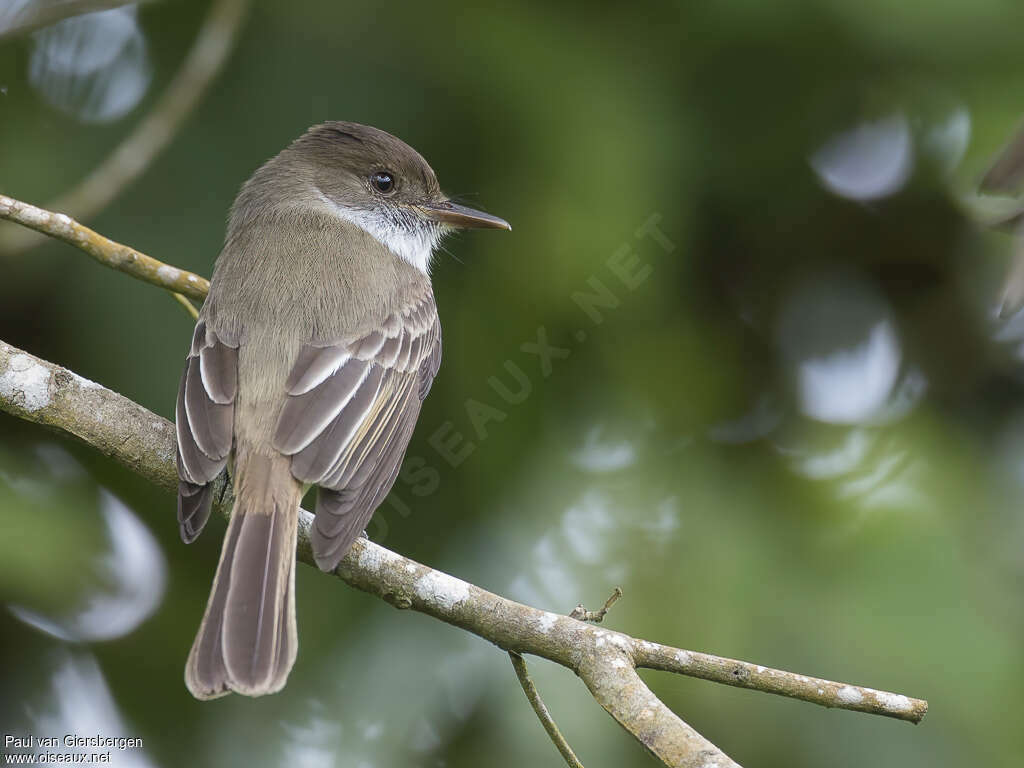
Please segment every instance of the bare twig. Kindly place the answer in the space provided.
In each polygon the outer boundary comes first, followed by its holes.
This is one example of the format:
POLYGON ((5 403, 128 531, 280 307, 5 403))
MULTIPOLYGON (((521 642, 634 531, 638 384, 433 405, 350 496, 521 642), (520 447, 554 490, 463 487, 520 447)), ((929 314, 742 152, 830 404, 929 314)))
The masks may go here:
MULTIPOLYGON (((232 50, 238 32, 251 0, 214 0, 193 44, 176 75, 152 109, 129 136, 107 158, 73 189, 48 203, 47 208, 64 212, 78 220, 88 220, 102 210, 127 186, 140 176, 177 133, 187 116, 193 111, 232 50)), ((16 229, 0 230, 0 251, 16 252, 38 244, 42 239, 32 233, 16 229)))
POLYGON ((789 697, 824 706, 887 716, 917 724, 924 718, 928 709, 927 701, 884 691, 802 675, 708 654, 684 650, 646 641, 639 641, 633 650, 633 659, 638 667, 672 672, 737 687, 752 689, 789 697))
POLYGON ((584 768, 561 733, 540 696, 529 674, 525 661, 522 656, 514 651, 510 651, 509 655, 517 676, 527 698, 544 728, 567 764, 572 768, 584 768))
POLYGON ((582 603, 577 605, 569 614, 570 617, 576 619, 587 622, 597 623, 601 623, 610 609, 622 596, 622 591, 620 587, 616 586, 614 590, 601 609, 597 611, 588 611, 582 603))
POLYGON ((210 285, 206 279, 187 271, 165 264, 134 249, 111 240, 78 223, 66 215, 42 209, 0 194, 0 219, 7 219, 77 247, 105 266, 124 272, 136 278, 168 290, 196 299, 205 299, 210 285))
POLYGON ((171 295, 185 310, 193 320, 197 320, 199 312, 195 306, 188 298, 177 292, 172 292, 171 295))

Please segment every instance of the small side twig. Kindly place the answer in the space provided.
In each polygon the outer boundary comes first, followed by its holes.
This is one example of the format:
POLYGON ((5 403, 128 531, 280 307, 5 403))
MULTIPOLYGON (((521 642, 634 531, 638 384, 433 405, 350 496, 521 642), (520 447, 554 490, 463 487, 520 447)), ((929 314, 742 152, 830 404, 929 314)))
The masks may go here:
POLYGON ((548 735, 570 768, 584 768, 558 728, 529 675, 525 661, 520 654, 510 650, 509 656, 523 690, 548 735))
POLYGON ((188 298, 177 292, 171 292, 171 296, 180 304, 194 321, 198 319, 199 312, 195 306, 188 298))
POLYGON ((588 611, 581 602, 567 615, 571 618, 586 622, 596 623, 600 623, 611 608, 623 595, 621 588, 616 586, 613 592, 607 600, 602 608, 596 611, 588 611))

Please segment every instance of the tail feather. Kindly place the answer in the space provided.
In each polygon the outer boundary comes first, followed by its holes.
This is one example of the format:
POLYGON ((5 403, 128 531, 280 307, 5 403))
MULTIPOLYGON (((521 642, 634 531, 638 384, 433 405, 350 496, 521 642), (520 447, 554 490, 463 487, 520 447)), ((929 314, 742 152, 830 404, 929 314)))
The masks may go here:
POLYGON ((220 562, 202 621, 187 661, 185 676, 187 687, 197 699, 213 699, 230 693, 230 687, 222 650, 222 630, 230 573, 225 564, 230 564, 233 558, 241 525, 242 516, 233 515, 224 540, 220 562))
POLYGON ((192 694, 201 699, 214 698, 233 691, 252 696, 276 692, 284 686, 298 651, 294 601, 294 582, 298 511, 302 487, 291 475, 285 457, 252 456, 241 457, 237 465, 237 496, 209 602, 186 667, 186 682, 192 694))

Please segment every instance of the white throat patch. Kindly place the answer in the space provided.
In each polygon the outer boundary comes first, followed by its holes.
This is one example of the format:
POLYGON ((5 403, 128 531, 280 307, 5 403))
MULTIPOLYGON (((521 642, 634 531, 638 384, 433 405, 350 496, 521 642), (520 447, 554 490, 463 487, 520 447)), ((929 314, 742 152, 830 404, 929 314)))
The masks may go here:
POLYGON ((433 251, 442 234, 440 227, 423 225, 414 227, 410 230, 363 209, 341 206, 318 190, 319 197, 331 214, 364 230, 396 255, 429 276, 430 263, 433 251))

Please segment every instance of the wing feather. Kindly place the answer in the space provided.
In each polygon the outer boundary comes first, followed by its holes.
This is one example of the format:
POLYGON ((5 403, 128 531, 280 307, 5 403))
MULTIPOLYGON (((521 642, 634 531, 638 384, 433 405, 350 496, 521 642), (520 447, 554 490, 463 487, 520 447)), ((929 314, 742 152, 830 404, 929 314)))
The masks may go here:
POLYGON ((350 356, 347 349, 343 347, 333 347, 327 348, 304 346, 286 384, 287 394, 296 395, 305 394, 325 381, 329 376, 333 375, 350 356))
POLYGON ((179 478, 178 517, 181 536, 187 542, 194 540, 201 531, 209 516, 212 497, 208 485, 224 469, 232 446, 234 403, 237 392, 237 347, 220 338, 201 321, 196 326, 180 384, 176 407, 177 465, 179 478))
POLYGON ((371 368, 367 362, 350 359, 318 386, 303 394, 289 396, 281 412, 274 437, 274 447, 286 455, 293 455, 309 446, 335 419, 345 408, 360 389, 371 368))
POLYGON ((395 481, 423 400, 437 371, 440 358, 440 327, 433 298, 428 289, 418 301, 384 319, 378 326, 359 337, 339 340, 332 345, 306 345, 300 352, 287 384, 289 395, 278 422, 274 446, 292 458, 291 471, 297 479, 321 486, 313 535, 313 551, 321 568, 332 570, 362 530, 395 481))
POLYGON ((221 404, 215 401, 205 386, 201 372, 201 359, 191 358, 187 364, 184 382, 184 397, 186 414, 190 433, 200 451, 206 456, 215 461, 225 458, 230 450, 232 433, 233 406, 229 400, 227 404, 221 404))
POLYGON ((321 483, 325 475, 332 469, 360 426, 367 418, 377 402, 384 370, 374 365, 369 371, 357 391, 325 429, 302 450, 292 458, 292 472, 297 478, 310 483, 321 483))

